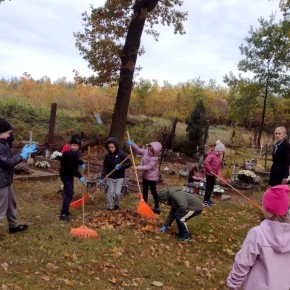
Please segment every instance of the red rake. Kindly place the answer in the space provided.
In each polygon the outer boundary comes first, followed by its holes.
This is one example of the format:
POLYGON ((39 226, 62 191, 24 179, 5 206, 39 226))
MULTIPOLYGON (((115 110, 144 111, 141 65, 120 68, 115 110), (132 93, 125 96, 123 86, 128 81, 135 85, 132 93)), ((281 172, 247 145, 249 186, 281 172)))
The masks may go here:
POLYGON ((230 184, 227 182, 222 178, 212 172, 210 173, 212 174, 218 178, 233 189, 234 190, 246 199, 246 200, 259 209, 262 209, 262 207, 254 201, 249 198, 245 195, 235 188, 230 184))
MULTIPOLYGON (((139 214, 145 218, 151 218, 155 219, 159 216, 153 212, 153 211, 144 200, 143 197, 143 195, 141 191, 140 184, 138 178, 137 170, 136 169, 135 162, 133 154, 131 145, 129 145, 132 158, 133 165, 137 183, 139 192, 139 196, 140 200, 138 205, 137 212, 139 214)), ((127 133, 128 139, 130 142, 130 138, 128 130, 127 133)))
POLYGON ((98 235, 96 231, 88 228, 88 227, 85 226, 84 208, 84 195, 83 184, 82 186, 82 193, 83 197, 82 200, 82 226, 81 226, 77 228, 72 228, 70 232, 71 235, 76 237, 91 238, 97 239, 98 237, 98 235))

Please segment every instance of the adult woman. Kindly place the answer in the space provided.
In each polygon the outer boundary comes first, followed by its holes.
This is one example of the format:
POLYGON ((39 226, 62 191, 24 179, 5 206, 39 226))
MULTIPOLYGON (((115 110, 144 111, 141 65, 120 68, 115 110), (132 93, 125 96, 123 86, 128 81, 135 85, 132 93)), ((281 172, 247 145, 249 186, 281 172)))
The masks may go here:
POLYGON ((269 185, 272 186, 283 184, 286 184, 289 174, 290 152, 290 146, 287 140, 286 139, 287 135, 286 134, 286 128, 282 126, 281 127, 277 127, 274 132, 275 136, 275 142, 272 154, 272 159, 273 161, 272 166, 270 172, 269 185))

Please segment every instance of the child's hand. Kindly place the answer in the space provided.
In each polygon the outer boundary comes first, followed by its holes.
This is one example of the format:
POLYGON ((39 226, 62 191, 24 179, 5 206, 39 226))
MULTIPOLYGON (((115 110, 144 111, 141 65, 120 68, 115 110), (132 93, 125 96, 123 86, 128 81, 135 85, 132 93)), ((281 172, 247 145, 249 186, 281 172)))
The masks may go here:
POLYGON ((84 177, 82 177, 78 180, 82 183, 85 183, 86 181, 84 177))
POLYGON ((135 143, 131 140, 129 140, 128 143, 129 146, 131 146, 135 143))
POLYGON ((160 230, 163 234, 167 229, 167 227, 166 226, 162 226, 160 230))
POLYGON ((121 165, 119 164, 117 164, 114 169, 117 171, 121 168, 121 165))
POLYGON ((86 168, 86 164, 84 162, 80 167, 83 172, 86 168))

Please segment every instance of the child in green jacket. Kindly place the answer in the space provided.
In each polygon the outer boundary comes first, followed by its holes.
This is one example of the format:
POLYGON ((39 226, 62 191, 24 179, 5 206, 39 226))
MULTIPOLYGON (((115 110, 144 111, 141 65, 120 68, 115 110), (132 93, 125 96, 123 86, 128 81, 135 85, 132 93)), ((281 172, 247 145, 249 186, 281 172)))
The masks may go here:
POLYGON ((199 198, 195 195, 182 191, 182 189, 178 187, 173 187, 168 189, 167 190, 167 204, 171 206, 171 209, 166 220, 161 228, 161 232, 165 232, 175 219, 179 231, 177 235, 179 240, 183 242, 191 242, 191 235, 189 232, 186 222, 190 219, 198 215, 202 212, 203 208, 202 203, 199 198))

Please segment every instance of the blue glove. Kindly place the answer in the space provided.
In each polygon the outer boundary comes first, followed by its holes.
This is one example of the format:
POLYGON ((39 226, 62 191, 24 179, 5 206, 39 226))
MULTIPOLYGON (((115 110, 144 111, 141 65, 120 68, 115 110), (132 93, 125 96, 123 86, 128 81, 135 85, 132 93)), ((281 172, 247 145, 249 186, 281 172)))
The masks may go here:
POLYGON ((131 146, 135 143, 133 141, 129 140, 128 143, 129 146, 131 146))
POLYGON ((121 165, 119 164, 117 164, 114 169, 117 171, 121 168, 121 165))
POLYGON ((86 168, 86 164, 84 162, 80 167, 83 172, 86 168))
POLYGON ((29 154, 37 152, 36 147, 37 149, 36 144, 35 145, 34 143, 29 145, 27 144, 25 145, 22 150, 21 155, 22 153, 26 154, 29 154))
POLYGON ((167 230, 167 227, 166 226, 162 226, 160 230, 161 230, 162 234, 163 233, 167 230))
POLYGON ((82 177, 78 180, 82 183, 85 183, 86 181, 84 177, 82 177))
POLYGON ((21 153, 20 155, 24 160, 28 159, 29 154, 27 153, 21 153))

